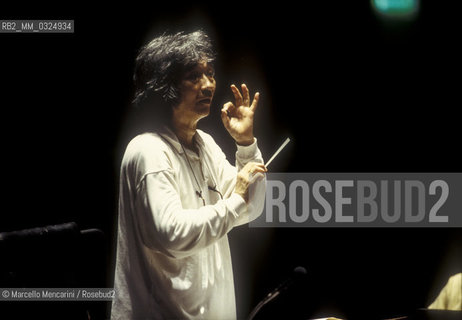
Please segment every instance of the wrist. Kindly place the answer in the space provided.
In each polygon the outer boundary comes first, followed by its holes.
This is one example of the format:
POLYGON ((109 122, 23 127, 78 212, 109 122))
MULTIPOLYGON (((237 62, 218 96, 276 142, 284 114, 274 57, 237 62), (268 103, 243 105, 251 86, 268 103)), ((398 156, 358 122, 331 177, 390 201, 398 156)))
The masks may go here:
POLYGON ((255 140, 253 136, 252 138, 244 139, 235 140, 238 145, 243 146, 248 146, 254 143, 255 140))

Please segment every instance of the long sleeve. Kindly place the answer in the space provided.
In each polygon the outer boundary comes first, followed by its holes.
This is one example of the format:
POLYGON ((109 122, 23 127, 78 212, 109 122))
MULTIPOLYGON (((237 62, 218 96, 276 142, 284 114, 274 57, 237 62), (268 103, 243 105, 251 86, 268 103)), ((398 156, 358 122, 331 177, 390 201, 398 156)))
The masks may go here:
MULTIPOLYGON (((263 175, 259 178, 249 187, 249 201, 247 207, 247 215, 241 215, 236 223, 236 226, 248 223, 254 220, 259 216, 260 216, 264 208, 266 189, 266 175, 263 175)), ((261 153, 257 145, 257 138, 251 146, 241 146, 237 145, 236 160, 236 166, 241 169, 246 163, 251 162, 264 163, 261 153)))
POLYGON ((220 201, 213 205, 204 206, 197 209, 183 209, 180 197, 175 187, 176 183, 171 172, 166 170, 156 173, 147 174, 144 181, 140 186, 138 203, 141 207, 137 211, 142 212, 144 216, 140 217, 143 221, 140 227, 145 245, 177 258, 191 255, 215 242, 230 231, 241 213, 245 211, 246 204, 240 196, 235 193, 228 198, 220 201))
MULTIPOLYGON (((184 209, 178 192, 179 188, 172 171, 164 170, 146 175, 137 192, 139 207, 137 211, 144 215, 139 218, 145 222, 139 226, 146 246, 153 248, 173 257, 184 257, 192 254, 216 241, 229 232, 233 227, 247 223, 255 218, 262 212, 265 194, 265 178, 261 179, 253 184, 249 191, 249 204, 246 204, 240 196, 229 191, 234 190, 237 171, 235 167, 231 166, 219 149, 220 155, 215 155, 215 159, 221 159, 218 166, 222 168, 220 180, 228 196, 213 205, 209 205, 195 209, 184 209)), ((253 145, 244 147, 239 145, 236 154, 236 165, 240 170, 248 161, 263 162, 255 141, 253 145)), ((192 189, 190 193, 195 193, 192 189)))
MULTIPOLYGON (((206 143, 210 147, 211 153, 210 157, 219 163, 218 178, 220 191, 222 190, 224 198, 230 197, 233 193, 235 186, 237 173, 249 162, 264 163, 261 153, 258 147, 257 139, 255 137, 253 144, 247 146, 243 146, 236 144, 237 149, 236 154, 236 161, 235 166, 232 166, 226 158, 223 152, 210 136, 202 133, 203 138, 206 143)), ((245 224, 257 218, 262 213, 264 206, 266 187, 266 177, 264 174, 263 177, 255 181, 251 186, 249 190, 249 201, 244 213, 239 215, 234 225, 237 226, 245 224)))

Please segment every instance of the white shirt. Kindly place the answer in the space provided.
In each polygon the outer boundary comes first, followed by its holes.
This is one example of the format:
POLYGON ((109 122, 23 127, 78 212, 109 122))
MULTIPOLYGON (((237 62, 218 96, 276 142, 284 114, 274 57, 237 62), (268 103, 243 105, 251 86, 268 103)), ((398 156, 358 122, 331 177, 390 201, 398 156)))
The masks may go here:
POLYGON ((236 167, 229 164, 224 154, 210 135, 198 130, 194 138, 199 154, 183 148, 172 131, 165 129, 161 134, 145 133, 136 137, 128 144, 121 164, 117 253, 114 288, 116 293, 112 306, 111 319, 221 319, 236 319, 236 311, 231 258, 227 234, 233 227, 247 222, 261 214, 264 203, 266 180, 262 179, 255 182, 250 194, 249 206, 238 194, 233 193, 237 172, 249 161, 264 163, 256 141, 250 146, 237 146, 236 167), (198 195, 195 191, 201 191, 206 206, 198 195))

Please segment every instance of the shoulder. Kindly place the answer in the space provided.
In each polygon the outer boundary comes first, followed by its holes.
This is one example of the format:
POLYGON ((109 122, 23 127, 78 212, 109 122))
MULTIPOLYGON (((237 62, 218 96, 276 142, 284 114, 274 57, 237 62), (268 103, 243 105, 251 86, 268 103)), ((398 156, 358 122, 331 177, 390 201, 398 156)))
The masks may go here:
POLYGON ((123 157, 122 163, 122 167, 134 167, 137 171, 150 172, 159 171, 167 169, 171 166, 170 161, 172 150, 158 133, 147 132, 134 137, 128 144, 123 157))
POLYGON ((148 155, 161 154, 169 151, 169 147, 165 141, 156 133, 148 132, 136 136, 129 142, 125 151, 124 157, 129 158, 144 156, 148 155))
POLYGON ((128 143, 126 151, 129 152, 137 152, 144 151, 147 149, 155 149, 164 147, 165 143, 158 133, 151 132, 145 132, 147 133, 140 134, 136 136, 128 143))

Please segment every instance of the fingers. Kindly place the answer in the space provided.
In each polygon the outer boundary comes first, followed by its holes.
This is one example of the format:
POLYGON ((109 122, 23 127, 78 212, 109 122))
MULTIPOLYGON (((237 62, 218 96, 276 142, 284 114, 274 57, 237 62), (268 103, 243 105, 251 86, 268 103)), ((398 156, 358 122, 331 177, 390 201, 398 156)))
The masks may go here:
POLYGON ((232 86, 231 84, 231 89, 235 98, 235 102, 238 107, 243 105, 243 99, 241 94, 238 88, 233 84, 232 86))
POLYGON ((230 129, 230 113, 235 109, 234 105, 230 102, 229 102, 225 104, 221 110, 221 118, 224 125, 226 129, 230 129))
POLYGON ((242 84, 241 86, 243 94, 243 105, 247 107, 250 105, 250 99, 249 90, 245 84, 242 84))
POLYGON ((235 113, 236 109, 235 105, 231 102, 228 102, 223 105, 222 111, 224 110, 229 117, 233 116, 235 113))
POLYGON ((258 105, 258 103, 260 96, 259 92, 257 92, 254 97, 254 98, 250 107, 251 110, 255 112, 256 109, 258 105))
POLYGON ((236 108, 232 102, 228 102, 224 104, 222 109, 221 110, 221 114, 222 120, 225 125, 226 128, 229 128, 229 125, 231 117, 235 116, 235 112, 236 108))
POLYGON ((267 172, 267 169, 264 164, 260 163, 252 162, 250 162, 246 164, 242 170, 243 171, 248 173, 249 174, 263 173, 267 172))
POLYGON ((243 179, 245 177, 248 182, 250 183, 254 181, 255 181, 255 176, 258 175, 262 175, 262 174, 267 172, 267 169, 264 164, 253 162, 249 162, 243 167, 239 173, 243 179))
POLYGON ((221 117, 223 124, 228 131, 230 127, 230 121, 227 115, 227 113, 223 108, 221 111, 221 117))
POLYGON ((254 162, 249 162, 241 169, 237 175, 236 184, 234 192, 242 196, 247 203, 249 199, 249 188, 251 184, 260 179, 264 177, 264 174, 267 170, 263 164, 254 162))
POLYGON ((264 173, 268 171, 265 165, 261 163, 254 163, 254 168, 252 169, 254 169, 253 173, 261 172, 264 173))
POLYGON ((264 178, 264 174, 259 172, 251 176, 250 180, 249 181, 250 186, 252 184, 256 181, 261 179, 264 178))
POLYGON ((240 107, 241 106, 250 107, 251 110, 254 111, 256 110, 260 96, 259 92, 256 93, 252 102, 252 104, 250 104, 250 93, 248 87, 244 84, 241 85, 242 91, 242 96, 238 88, 233 84, 232 86, 231 84, 231 89, 235 98, 236 104, 236 106, 240 107))

